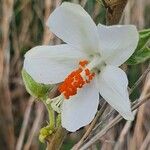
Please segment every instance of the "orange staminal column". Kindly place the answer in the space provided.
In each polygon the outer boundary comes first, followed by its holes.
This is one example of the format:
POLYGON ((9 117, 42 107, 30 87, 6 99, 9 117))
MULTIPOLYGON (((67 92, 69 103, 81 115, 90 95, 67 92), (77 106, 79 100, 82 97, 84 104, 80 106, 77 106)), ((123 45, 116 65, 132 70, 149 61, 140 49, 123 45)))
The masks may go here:
POLYGON ((90 83, 90 82, 93 78, 95 75, 95 74, 90 72, 90 70, 86 68, 86 67, 88 63, 87 59, 79 62, 79 67, 78 69, 74 71, 70 74, 68 76, 64 81, 59 87, 58 90, 59 90, 61 94, 63 94, 66 99, 69 99, 71 95, 72 96, 76 94, 77 94, 77 90, 83 87, 85 83, 90 83), (84 77, 80 74, 83 73, 86 78, 82 78, 84 77))

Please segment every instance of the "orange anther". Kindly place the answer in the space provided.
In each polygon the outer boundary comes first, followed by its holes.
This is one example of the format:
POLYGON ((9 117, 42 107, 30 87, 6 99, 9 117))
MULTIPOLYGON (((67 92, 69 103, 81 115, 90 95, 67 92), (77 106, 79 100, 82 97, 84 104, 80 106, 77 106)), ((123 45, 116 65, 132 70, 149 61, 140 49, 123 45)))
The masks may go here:
POLYGON ((94 77, 90 75, 89 78, 89 80, 92 80, 93 78, 94 77))
POLYGON ((85 67, 88 63, 88 61, 86 60, 82 60, 84 61, 80 61, 79 64, 81 67, 85 67))
POLYGON ((87 77, 88 76, 91 74, 89 69, 85 69, 85 73, 87 77))
POLYGON ((95 75, 95 73, 90 74, 92 75, 93 78, 95 75))
POLYGON ((90 72, 90 70, 86 68, 85 71, 84 69, 88 63, 88 61, 86 60, 82 61, 80 61, 79 64, 82 68, 79 67, 78 69, 74 71, 70 74, 68 76, 64 81, 59 87, 58 89, 60 93, 63 93, 65 98, 67 99, 71 98, 69 97, 72 96, 76 94, 78 89, 84 87, 82 86, 86 83, 90 83, 90 82, 93 78, 95 75, 95 74, 90 72), (81 71, 82 73, 84 70, 85 75, 88 78, 84 79, 81 75, 81 71))
POLYGON ((86 80, 86 83, 90 83, 90 80, 86 80))

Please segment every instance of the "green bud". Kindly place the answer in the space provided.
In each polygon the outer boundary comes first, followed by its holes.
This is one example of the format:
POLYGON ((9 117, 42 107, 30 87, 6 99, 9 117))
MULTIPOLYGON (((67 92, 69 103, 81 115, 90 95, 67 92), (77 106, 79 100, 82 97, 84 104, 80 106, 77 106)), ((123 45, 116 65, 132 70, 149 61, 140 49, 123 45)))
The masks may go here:
POLYGON ((41 128, 39 136, 39 140, 43 143, 45 142, 46 138, 47 138, 52 135, 55 131, 55 129, 52 129, 48 124, 48 126, 41 128))
POLYGON ((39 99, 44 100, 48 97, 48 92, 52 89, 53 85, 48 85, 35 82, 31 76, 23 69, 22 71, 22 75, 23 81, 25 85, 27 92, 34 97, 39 99))

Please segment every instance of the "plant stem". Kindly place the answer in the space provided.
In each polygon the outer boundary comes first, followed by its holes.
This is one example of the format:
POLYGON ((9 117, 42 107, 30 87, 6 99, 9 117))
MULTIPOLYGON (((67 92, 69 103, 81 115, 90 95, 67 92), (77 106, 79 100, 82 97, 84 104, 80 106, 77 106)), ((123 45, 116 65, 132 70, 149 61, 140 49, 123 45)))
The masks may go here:
POLYGON ((67 132, 64 128, 60 127, 59 127, 55 133, 56 134, 54 134, 49 138, 48 139, 47 146, 47 150, 59 150, 67 134, 67 132))
POLYGON ((52 129, 55 128, 55 119, 54 110, 48 105, 46 105, 46 107, 48 112, 49 118, 49 124, 52 129))

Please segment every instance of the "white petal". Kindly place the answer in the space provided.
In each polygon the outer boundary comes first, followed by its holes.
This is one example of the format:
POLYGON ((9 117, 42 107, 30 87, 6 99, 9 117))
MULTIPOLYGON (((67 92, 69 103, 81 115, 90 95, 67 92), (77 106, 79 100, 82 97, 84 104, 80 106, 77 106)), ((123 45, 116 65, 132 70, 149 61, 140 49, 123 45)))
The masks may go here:
POLYGON ((130 104, 129 97, 127 89, 128 83, 127 77, 124 71, 117 67, 111 66, 106 66, 102 71, 98 77, 97 80, 98 80, 97 83, 98 88, 102 97, 115 109, 126 119, 129 120, 133 120, 133 113, 132 115, 130 104))
POLYGON ((63 45, 51 46, 38 46, 33 48, 25 54, 24 67, 24 68, 31 76, 36 82, 47 84, 52 84, 62 82, 68 74, 78 67, 78 64, 81 59, 86 59, 86 58, 85 54, 72 48, 66 44, 61 44, 63 45))
POLYGON ((96 90, 95 85, 92 80, 92 82, 81 89, 79 89, 78 93, 70 99, 63 102, 62 111, 62 126, 65 128, 69 131, 73 132, 86 125, 90 123, 94 117, 97 111, 97 109, 99 101, 99 95, 97 89, 96 90))
POLYGON ((136 48, 138 43, 139 37, 139 35, 135 26, 133 25, 122 25, 106 26, 99 24, 98 27, 99 34, 100 40, 100 52, 106 63, 107 64, 118 66, 119 66, 122 64, 132 55, 136 48))
POLYGON ((99 39, 97 31, 97 27, 89 15, 80 5, 67 2, 64 2, 60 7, 56 8, 52 14, 50 16, 47 22, 47 24, 52 32, 55 34, 65 42, 77 48, 78 49, 83 50, 90 53, 97 52, 98 48, 99 39))

